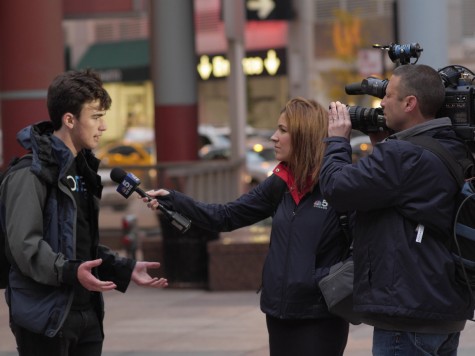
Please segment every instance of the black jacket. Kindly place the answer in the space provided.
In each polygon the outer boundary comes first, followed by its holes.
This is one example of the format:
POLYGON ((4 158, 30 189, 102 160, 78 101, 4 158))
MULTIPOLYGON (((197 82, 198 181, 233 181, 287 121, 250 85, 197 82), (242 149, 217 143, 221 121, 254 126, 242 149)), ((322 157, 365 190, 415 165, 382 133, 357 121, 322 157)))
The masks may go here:
POLYGON ((171 194, 160 198, 160 202, 166 207, 177 211, 189 217, 193 224, 212 231, 229 231, 253 224, 268 217, 273 216, 270 245, 263 269, 262 282, 261 308, 263 312, 276 318, 291 319, 321 318, 330 316, 317 283, 328 271, 328 267, 340 260, 343 246, 343 239, 335 211, 323 199, 318 186, 311 192, 304 196, 297 206, 287 187, 279 177, 274 174, 248 193, 234 201, 226 204, 208 204, 194 201, 190 198, 176 191, 171 191, 171 194))
POLYGON ((361 159, 357 164, 351 164, 351 148, 345 138, 329 138, 321 175, 321 188, 325 197, 335 208, 356 210, 355 228, 353 232, 355 273, 354 286, 354 298, 355 310, 367 313, 366 323, 384 328, 411 331, 453 332, 463 329, 466 318, 471 318, 473 313, 473 303, 466 286, 457 283, 454 278, 455 270, 454 261, 447 245, 450 240, 455 199, 459 187, 442 161, 431 152, 404 140, 406 136, 429 135, 434 137, 458 159, 465 157, 466 152, 461 142, 456 139, 449 118, 432 120, 399 133, 384 142, 375 145, 372 155, 361 159), (423 225, 424 229, 422 236, 417 236, 423 225))

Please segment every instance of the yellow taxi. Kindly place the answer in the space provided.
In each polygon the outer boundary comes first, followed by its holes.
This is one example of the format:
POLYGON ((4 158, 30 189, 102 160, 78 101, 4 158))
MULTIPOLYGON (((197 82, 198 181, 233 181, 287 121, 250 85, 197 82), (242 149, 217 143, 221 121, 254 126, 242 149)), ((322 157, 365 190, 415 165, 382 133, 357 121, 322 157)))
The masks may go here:
POLYGON ((155 164, 153 143, 149 143, 120 141, 109 144, 101 148, 96 151, 96 157, 101 160, 101 164, 108 166, 149 166, 155 164))
POLYGON ((132 173, 140 179, 144 185, 148 185, 152 183, 157 175, 156 169, 151 167, 156 164, 154 143, 150 142, 131 142, 127 140, 120 140, 108 144, 96 150, 95 154, 97 158, 101 160, 101 168, 105 167, 109 168, 118 167, 122 168, 129 173, 132 173))

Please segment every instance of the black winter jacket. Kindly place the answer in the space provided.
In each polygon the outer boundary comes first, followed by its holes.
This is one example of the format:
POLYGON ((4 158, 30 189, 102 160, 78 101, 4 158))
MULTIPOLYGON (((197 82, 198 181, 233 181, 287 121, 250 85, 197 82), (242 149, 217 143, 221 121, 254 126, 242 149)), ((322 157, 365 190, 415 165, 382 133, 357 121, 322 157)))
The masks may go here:
POLYGON ((388 329, 435 332, 454 332, 463 329, 466 319, 472 317, 473 311, 472 297, 467 293, 467 287, 456 282, 454 260, 446 245, 450 241, 456 191, 460 189, 442 161, 431 152, 404 140, 408 136, 429 135, 434 137, 458 159, 465 157, 466 153, 462 143, 457 139, 448 118, 430 121, 399 133, 384 142, 375 145, 372 155, 364 158, 355 164, 351 164, 351 147, 345 138, 327 138, 328 145, 320 178, 323 195, 335 208, 356 210, 355 227, 353 232, 355 273, 354 282, 354 298, 355 310, 367 313, 366 323, 388 329), (424 230, 421 236, 416 236, 423 226, 424 230))
MULTIPOLYGON (((11 315, 15 323, 33 332, 52 337, 56 335, 68 314, 73 298, 73 286, 78 283, 77 270, 80 261, 76 260, 76 203, 65 181, 65 175, 74 160, 72 153, 61 140, 52 135, 53 131, 50 121, 24 128, 16 137, 25 149, 32 152, 32 165, 15 171, 6 176, 0 188, 1 194, 1 202, 0 207, 2 223, 6 230, 7 239, 15 267, 10 270, 9 283, 6 293, 11 315)), ((95 252, 94 258, 102 258, 103 262, 96 273, 100 279, 113 281, 118 285, 117 289, 124 292, 128 286, 135 261, 122 258, 104 246, 99 245, 98 224, 98 197, 102 188, 100 177, 96 174, 99 161, 88 151, 84 151, 84 163, 90 167, 84 178, 88 181, 88 191, 97 195, 94 199, 94 211, 91 211, 93 233, 91 237, 95 252)), ((98 298, 102 301, 96 307, 101 321, 103 316, 102 298, 98 298)))
POLYGON ((344 243, 336 213, 323 199, 318 186, 310 193, 304 196, 297 206, 283 181, 274 174, 252 190, 234 201, 226 204, 208 204, 194 201, 185 195, 172 190, 169 195, 159 198, 160 202, 168 208, 182 213, 190 218, 195 225, 213 231, 229 231, 256 223, 268 217, 273 216, 269 250, 263 269, 262 281, 261 308, 264 313, 277 318, 290 319, 325 318, 330 316, 317 283, 328 271, 329 266, 339 261, 344 243))

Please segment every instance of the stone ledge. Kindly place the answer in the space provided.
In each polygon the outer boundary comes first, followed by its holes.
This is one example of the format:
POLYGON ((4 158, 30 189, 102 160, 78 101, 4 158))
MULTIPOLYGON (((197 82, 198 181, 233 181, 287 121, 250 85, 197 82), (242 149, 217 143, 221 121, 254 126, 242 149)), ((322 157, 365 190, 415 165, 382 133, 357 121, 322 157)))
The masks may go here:
MULTIPOLYGON (((212 291, 258 290, 261 285, 262 266, 268 251, 270 231, 270 227, 258 226, 251 226, 236 230, 232 232, 221 233, 219 239, 207 242, 208 264, 208 285, 203 285, 175 282, 169 287, 182 288, 192 287, 201 288, 206 288, 212 291)), ((148 236, 141 239, 139 248, 145 261, 158 261, 162 264, 159 270, 150 271, 151 276, 163 277, 167 278, 164 251, 163 239, 161 235, 148 236)))
POLYGON ((209 289, 218 291, 233 290, 259 290, 261 283, 262 267, 268 250, 270 231, 270 227, 254 226, 239 229, 232 232, 222 233, 219 239, 208 243, 209 267, 209 289))

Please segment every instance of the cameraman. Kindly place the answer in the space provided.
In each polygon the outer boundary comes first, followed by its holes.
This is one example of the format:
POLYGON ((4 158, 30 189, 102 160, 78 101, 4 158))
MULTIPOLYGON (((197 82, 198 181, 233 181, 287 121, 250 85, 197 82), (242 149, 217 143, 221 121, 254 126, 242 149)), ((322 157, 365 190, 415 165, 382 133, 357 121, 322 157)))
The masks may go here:
POLYGON ((409 137, 421 135, 433 136, 458 160, 467 156, 464 143, 457 138, 449 118, 434 118, 444 101, 445 89, 438 72, 426 65, 403 65, 394 70, 381 104, 388 127, 396 132, 382 142, 375 145, 372 155, 364 158, 355 164, 351 164, 351 148, 349 144, 351 121, 346 107, 339 102, 330 103, 327 147, 320 176, 321 188, 324 196, 336 210, 356 210, 354 234, 354 300, 355 310, 365 313, 364 323, 374 326, 373 343, 373 356, 394 355, 399 351, 404 355, 456 355, 460 333, 464 328, 467 319, 473 317, 473 302, 466 286, 456 282, 454 260, 447 246, 452 238, 452 221, 456 195, 460 188, 442 161, 435 154, 404 140, 409 137))

